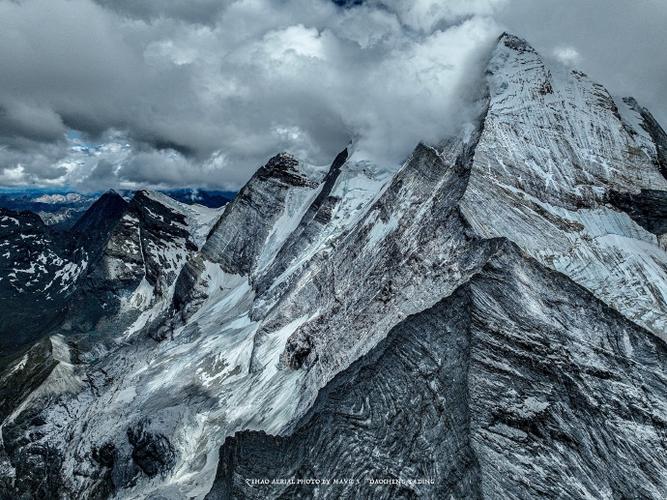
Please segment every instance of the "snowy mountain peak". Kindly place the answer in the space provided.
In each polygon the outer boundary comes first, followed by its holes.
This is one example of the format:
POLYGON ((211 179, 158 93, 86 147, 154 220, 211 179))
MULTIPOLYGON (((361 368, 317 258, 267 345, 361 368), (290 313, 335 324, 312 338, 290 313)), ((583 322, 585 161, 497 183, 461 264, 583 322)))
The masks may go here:
MULTIPOLYGON (((647 231, 647 219, 637 212, 659 212, 667 182, 662 172, 664 132, 648 113, 631 100, 614 99, 606 89, 583 74, 544 60, 539 54, 511 36, 504 36, 492 53, 486 78, 489 91, 489 104, 483 123, 483 131, 476 148, 468 187, 462 202, 462 211, 475 230, 485 237, 506 237, 516 242, 533 257, 567 275, 631 319, 662 336, 667 332, 667 274, 664 266, 667 260, 660 246, 663 235, 647 231), (642 197, 642 210, 629 208, 627 198, 646 192, 659 193, 642 197), (639 281, 629 278, 639 270, 646 278, 639 281), (636 298, 628 300, 628 288, 636 298)), ((651 229, 660 225, 652 222, 651 229)))
POLYGON ((517 36, 511 33, 507 32, 503 32, 498 39, 498 45, 502 45, 508 48, 521 53, 528 52, 532 53, 536 53, 535 49, 524 39, 517 36))
POLYGON ((271 158, 271 159, 257 171, 254 177, 265 181, 278 182, 285 184, 287 186, 308 186, 312 187, 318 183, 326 172, 325 169, 316 167, 299 160, 289 153, 281 153, 271 158))
POLYGON ((526 41, 512 35, 505 34, 500 38, 492 54, 486 70, 489 75, 490 91, 492 96, 505 95, 514 98, 507 104, 511 105, 518 96, 515 92, 520 91, 521 97, 533 99, 553 93, 552 84, 552 76, 543 59, 526 41))
POLYGON ((84 213, 73 226, 72 231, 93 245, 97 245, 104 241, 109 232, 122 216, 128 208, 128 203, 124 198, 114 191, 110 190, 101 195, 84 213))
MULTIPOLYGON (((237 498, 348 497, 501 498, 627 496, 666 497, 667 463, 659 453, 667 405, 665 355, 667 332, 667 181, 663 176, 666 135, 648 112, 631 100, 613 99, 605 88, 584 75, 544 59, 522 39, 505 33, 491 53, 483 83, 487 91, 477 126, 466 125, 436 146, 419 143, 402 167, 393 169, 353 160, 345 149, 328 166, 313 166, 284 153, 271 158, 221 212, 208 214, 151 191, 138 192, 110 233, 100 257, 90 263, 58 333, 80 342, 76 350, 49 331, 63 382, 10 392, 11 420, 3 422, 0 464, 17 478, 8 488, 14 498, 36 496, 46 484, 53 495, 76 498, 237 498), (251 485, 245 478, 329 475, 333 469, 350 478, 363 471, 385 477, 433 475, 434 484, 405 485, 381 495, 363 481, 346 489, 298 490, 291 485, 251 485)), ((8 369, 11 374, 40 368, 18 359, 8 369)), ((56 357, 41 354, 49 368, 56 357)))

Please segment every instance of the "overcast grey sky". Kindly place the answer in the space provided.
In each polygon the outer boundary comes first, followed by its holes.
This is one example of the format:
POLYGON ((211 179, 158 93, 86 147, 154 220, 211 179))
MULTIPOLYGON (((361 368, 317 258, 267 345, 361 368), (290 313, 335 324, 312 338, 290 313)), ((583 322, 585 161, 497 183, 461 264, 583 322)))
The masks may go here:
POLYGON ((618 95, 634 95, 664 125, 667 121, 667 0, 368 0, 364 2, 320 0, 0 0, 0 185, 52 185, 94 190, 111 187, 168 186, 203 186, 236 189, 272 154, 286 149, 314 163, 325 164, 351 140, 355 141, 358 155, 379 162, 399 163, 419 140, 434 141, 467 120, 468 103, 490 46, 503 29, 528 39, 542 53, 580 68, 618 95))

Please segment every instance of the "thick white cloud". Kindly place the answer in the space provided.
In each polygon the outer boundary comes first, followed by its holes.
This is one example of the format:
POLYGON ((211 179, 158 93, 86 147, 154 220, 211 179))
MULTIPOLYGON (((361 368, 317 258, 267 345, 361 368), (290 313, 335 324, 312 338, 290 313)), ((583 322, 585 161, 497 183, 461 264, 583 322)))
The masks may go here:
POLYGON ((431 32, 442 23, 453 23, 470 16, 491 15, 495 13, 505 4, 507 0, 450 0, 446 1, 436 0, 385 0, 374 2, 366 2, 370 5, 379 5, 384 6, 395 12, 402 23, 412 29, 427 33, 431 32))
MULTIPOLYGON (((344 9, 327 0, 135 0, 0 0, 0 164, 0 184, 68 184, 88 189, 150 185, 195 185, 237 188, 271 155, 287 149, 315 163, 327 163, 352 139, 358 155, 382 163, 400 163, 419 140, 436 141, 468 119, 485 53, 505 25, 536 40, 539 48, 573 64, 589 61, 589 43, 560 27, 557 19, 538 37, 541 11, 525 0, 370 0, 344 9), (69 128, 83 132, 82 140, 65 137, 69 128)), ((574 0, 544 0, 544 9, 560 14, 560 4, 579 6, 574 0)), ((664 86, 642 84, 645 96, 667 95, 664 86)))
POLYGON ((563 64, 567 66, 575 66, 581 63, 581 56, 579 52, 576 48, 569 46, 559 46, 554 49, 553 53, 556 58, 563 64))

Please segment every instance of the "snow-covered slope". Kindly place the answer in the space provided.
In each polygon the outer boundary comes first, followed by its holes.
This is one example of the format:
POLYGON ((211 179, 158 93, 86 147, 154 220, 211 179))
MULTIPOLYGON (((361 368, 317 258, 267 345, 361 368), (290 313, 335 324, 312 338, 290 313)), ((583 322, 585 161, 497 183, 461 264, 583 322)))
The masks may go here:
POLYGON ((614 100, 604 88, 579 72, 549 65, 524 41, 506 34, 493 52, 489 66, 489 108, 483 123, 483 132, 476 150, 469 186, 461 205, 462 211, 477 233, 484 237, 506 237, 516 242, 539 261, 569 276, 630 319, 667 339, 667 255, 658 243, 657 237, 609 202, 614 193, 638 194, 643 190, 667 191, 667 179, 662 175, 657 134, 647 124, 647 114, 631 101, 614 100))
MULTIPOLYGON (((56 392, 31 386, 11 397, 11 418, 3 423, 3 464, 15 478, 2 486, 12 494, 89 498, 258 498, 319 497, 531 498, 538 496, 605 498, 632 495, 658 499, 667 493, 664 435, 667 414, 665 245, 666 135, 648 112, 631 99, 615 99, 583 74, 546 63, 524 40, 504 34, 490 56, 480 119, 436 145, 420 144, 397 171, 358 161, 345 150, 327 167, 313 166, 284 153, 269 160, 220 214, 183 206, 156 193, 138 192, 93 264, 81 297, 93 297, 99 307, 86 331, 104 338, 70 337, 69 358, 57 357, 70 383, 56 392), (251 487, 246 478, 326 473, 360 480, 337 489, 251 487), (363 481, 381 472, 393 478, 433 479, 424 483, 372 488, 363 481)), ((19 359, 7 370, 37 370, 19 359)), ((61 355, 66 337, 50 335, 61 355)), ((56 356, 41 355, 51 367, 56 356)))

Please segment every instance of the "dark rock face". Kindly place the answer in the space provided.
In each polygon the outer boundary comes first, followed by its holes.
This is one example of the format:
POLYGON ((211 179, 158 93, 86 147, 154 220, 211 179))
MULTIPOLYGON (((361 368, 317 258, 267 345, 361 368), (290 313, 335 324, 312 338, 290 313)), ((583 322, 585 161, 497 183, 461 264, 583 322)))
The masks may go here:
POLYGON ((131 206, 139 221, 141 229, 140 234, 140 244, 145 266, 147 281, 156 288, 157 293, 163 293, 171 282, 176 279, 181 267, 175 268, 174 263, 169 261, 168 256, 164 253, 165 246, 177 246, 187 252, 195 252, 197 248, 188 230, 185 216, 181 213, 175 211, 149 196, 146 192, 140 191, 134 197, 131 206))
MULTIPOLYGON (((67 297, 71 291, 70 286, 80 271, 78 265, 70 261, 67 248, 67 242, 50 230, 37 215, 29 211, 17 212, 0 208, 0 302, 2 309, 0 316, 0 358, 19 352, 25 346, 37 340, 45 329, 55 321, 67 297)), ((4 362, 0 359, 0 369, 4 362)))
POLYGON ((213 229, 202 252, 207 256, 215 256, 222 269, 229 273, 248 274, 254 269, 263 245, 286 203, 288 194, 295 188, 304 188, 313 191, 318 185, 318 181, 310 178, 298 169, 299 162, 285 153, 272 158, 265 166, 261 167, 228 207, 218 223, 213 229), (245 229, 255 236, 249 240, 238 233, 241 222, 246 225, 245 229), (219 251, 224 247, 224 252, 219 251))
POLYGON ((113 229, 127 210, 128 204, 123 197, 114 191, 108 191, 92 204, 90 208, 79 218, 72 228, 73 238, 78 246, 83 246, 91 253, 95 254, 98 249, 103 247, 113 229))
POLYGON ((139 281, 145 276, 148 283, 162 291, 168 281, 172 281, 176 276, 161 278, 174 264, 166 260, 163 250, 169 245, 179 245, 192 252, 197 248, 191 240, 184 215, 171 209, 152 197, 146 191, 139 191, 135 195, 121 218, 113 229, 104 248, 102 257, 94 272, 103 279, 115 284, 120 289, 135 288, 139 281))
POLYGON ((91 455, 93 460, 103 467, 98 480, 88 496, 94 499, 102 499, 112 497, 116 492, 119 486, 114 480, 114 476, 113 471, 118 459, 119 452, 113 443, 105 443, 98 448, 93 448, 91 455))
POLYGON ((46 445, 31 445, 21 449, 20 453, 13 458, 17 462, 16 475, 18 479, 14 485, 14 490, 17 494, 16 498, 58 498, 62 491, 62 483, 60 475, 60 468, 62 464, 62 455, 56 448, 46 445))
POLYGON ((494 498, 579 497, 658 498, 667 495, 665 434, 666 345, 605 306, 578 285, 524 257, 513 245, 502 242, 497 252, 468 283, 430 309, 410 317, 394 328, 384 341, 327 385, 291 435, 282 438, 247 430, 227 439, 221 450, 218 474, 208 499, 253 498, 494 498), (302 484, 252 484, 251 479, 351 479, 351 483, 314 486, 302 484), (388 484, 373 484, 371 480, 388 480, 388 484), (410 480, 429 480, 422 484, 410 484, 410 480))
POLYGON ((167 206, 148 192, 138 191, 128 205, 117 193, 108 193, 92 206, 80 222, 97 243, 97 248, 91 251, 91 262, 75 294, 70 301, 65 316, 68 320, 68 327, 77 332, 83 333, 93 330, 97 333, 120 331, 134 320, 138 312, 121 317, 117 317, 123 303, 144 279, 158 297, 166 295, 171 284, 175 281, 188 253, 193 253, 197 248, 189 231, 185 215, 167 206), (101 232, 99 227, 95 232, 89 227, 98 219, 104 220, 103 209, 120 214, 108 233, 101 232), (127 207, 121 212, 123 204, 127 207))
MULTIPOLYGON (((659 238, 667 233, 667 190, 651 189, 641 189, 638 193, 610 191, 609 196, 609 203, 617 209, 627 213, 634 221, 648 231, 654 234, 659 238)), ((649 136, 655 149, 655 155, 653 160, 663 177, 667 179, 667 134, 653 117, 648 110, 639 105, 634 98, 626 98, 622 101, 642 119, 639 125, 649 136)), ((631 130, 632 134, 637 135, 637 131, 631 130)))
POLYGON ((221 450, 217 479, 207 499, 255 498, 442 498, 479 498, 478 466, 469 444, 469 414, 467 403, 466 373, 469 365, 469 346, 466 299, 465 294, 457 294, 455 299, 404 321, 374 350, 335 378, 320 394, 312 409, 289 437, 270 436, 262 432, 243 432, 227 439, 221 450), (303 485, 248 485, 245 480, 254 478, 283 479, 331 479, 342 483, 321 486, 303 485), (370 485, 370 479, 436 479, 437 484, 421 486, 391 485, 370 485), (460 301, 461 307, 452 307, 454 300, 460 301))
POLYGON ((663 177, 667 178, 667 133, 660 125, 646 108, 640 106, 634 98, 625 98, 624 101, 633 109, 640 113, 643 119, 642 127, 648 132, 656 147, 656 163, 662 173, 663 177))
POLYGON ((648 231, 658 236, 664 235, 667 231, 667 191, 649 190, 642 190, 639 194, 610 192, 610 203, 615 207, 622 211, 626 212, 629 216, 648 231))
MULTIPOLYGON (((95 265, 129 205, 121 196, 113 192, 105 194, 85 212, 70 232, 58 233, 46 226, 37 215, 31 212, 13 212, 0 208, 0 298, 7 309, 0 320, 0 348, 3 354, 10 354, 21 349, 24 345, 37 339, 45 333, 55 329, 66 319, 73 319, 72 308, 81 298, 80 290, 87 287, 82 283, 96 281, 95 265)), ((94 324, 84 320, 84 325, 94 324)))
POLYGON ((498 42, 502 44, 516 52, 522 54, 526 52, 530 53, 537 54, 533 47, 525 40, 521 38, 510 33, 504 32, 499 38, 498 42))
POLYGON ((128 429, 127 433, 128 439, 132 448, 132 458, 143 473, 150 477, 165 473, 171 469, 175 463, 175 452, 170 442, 164 435, 157 433, 153 433, 145 428, 145 422, 141 422, 134 428, 128 429))
POLYGON ((92 452, 92 457, 95 461, 108 468, 112 468, 117 460, 117 449, 113 443, 106 443, 98 448, 94 448, 92 452))
POLYGON ((196 214, 196 210, 184 208, 164 195, 142 191, 137 192, 129 205, 118 193, 111 191, 102 195, 82 216, 70 232, 57 234, 42 223, 39 217, 31 212, 16 212, 0 209, 0 297, 8 311, 0 317, 0 348, 3 355, 11 355, 48 332, 63 332, 69 335, 94 333, 95 339, 121 330, 133 321, 137 313, 117 318, 123 302, 127 300, 144 279, 156 298, 168 295, 188 255, 196 251, 193 221, 186 218, 185 210, 196 214))
POLYGON ((102 318, 111 317, 119 310, 123 296, 128 294, 138 286, 144 276, 144 261, 141 248, 139 219, 128 209, 105 238, 98 242, 85 273, 82 277, 75 293, 67 305, 67 310, 63 317, 67 319, 63 327, 71 334, 84 334, 91 331, 103 332, 116 330, 119 326, 115 325, 105 326, 99 322, 102 318))
POLYGON ((0 379, 0 421, 4 421, 21 402, 45 380, 54 368, 56 363, 52 356, 50 339, 44 339, 33 345, 18 361, 18 369, 13 367, 3 372, 0 379))
MULTIPOLYGON (((201 253, 187 263, 178 279, 174 299, 174 307, 187 317, 186 305, 190 309, 197 303, 203 272, 203 260, 217 263, 225 273, 249 276, 255 271, 272 252, 278 252, 282 245, 281 232, 287 237, 293 228, 276 228, 277 223, 286 212, 316 195, 325 173, 319 170, 307 170, 291 155, 284 153, 275 156, 256 172, 231 203, 226 206, 224 212, 211 231, 201 253)), ((291 222, 286 221, 281 223, 288 226, 291 222)))

